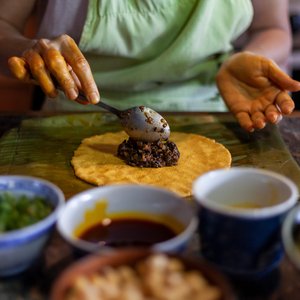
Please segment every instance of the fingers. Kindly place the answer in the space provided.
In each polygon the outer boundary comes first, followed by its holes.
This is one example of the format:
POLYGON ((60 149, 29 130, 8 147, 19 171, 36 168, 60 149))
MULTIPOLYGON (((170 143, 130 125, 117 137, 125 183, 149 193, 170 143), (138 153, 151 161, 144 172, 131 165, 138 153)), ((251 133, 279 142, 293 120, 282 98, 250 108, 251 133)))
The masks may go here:
POLYGON ((59 50, 54 47, 54 44, 52 45, 51 41, 44 39, 40 39, 37 44, 36 47, 40 53, 44 60, 51 74, 55 79, 60 88, 61 88, 69 99, 74 100, 78 97, 78 89, 76 84, 72 76, 69 71, 69 67, 66 62, 64 57, 62 55, 59 50))
POLYGON ((254 112, 251 116, 251 119, 253 123, 253 127, 256 129, 263 129, 265 127, 266 123, 266 119, 264 114, 260 111, 258 111, 254 112))
POLYGON ((273 124, 275 124, 279 122, 282 118, 282 114, 280 110, 279 110, 277 106, 273 105, 269 105, 265 110, 265 114, 267 121, 273 124))
POLYGON ((253 132, 254 130, 253 122, 252 121, 248 113, 243 111, 244 112, 237 112, 235 116, 237 120, 242 128, 249 132, 253 132))
POLYGON ((89 65, 73 39, 66 35, 64 35, 56 39, 52 40, 43 39, 39 40, 33 48, 28 50, 23 54, 23 58, 13 57, 9 59, 8 63, 11 71, 15 77, 23 81, 34 78, 46 94, 50 97, 55 97, 57 94, 56 86, 59 85, 69 99, 74 100, 83 104, 99 102, 100 96, 89 65), (88 100, 77 99, 80 89, 88 100))
POLYGON ((24 53, 24 57, 30 69, 32 77, 37 81, 46 95, 53 98, 57 96, 57 91, 48 71, 45 65, 43 58, 35 51, 31 49, 24 53))
POLYGON ((286 115, 290 114, 294 110, 295 106, 294 102, 287 92, 281 91, 277 96, 275 100, 275 102, 278 106, 281 112, 286 115))
POLYGON ((72 68, 80 82, 84 93, 89 101, 94 104, 99 102, 100 98, 97 86, 95 82, 89 65, 87 61, 79 49, 74 40, 67 36, 62 36, 61 53, 65 58, 67 62, 72 68))
POLYGON ((264 128, 267 123, 275 124, 279 123, 282 119, 282 114, 287 114, 287 111, 292 112, 292 107, 294 107, 294 103, 287 93, 283 92, 278 95, 277 100, 275 104, 270 104, 265 108, 261 105, 256 105, 249 110, 251 111, 239 111, 234 114, 242 128, 249 132, 253 132, 255 130, 259 130, 264 128), (285 110, 285 112, 283 112, 281 107, 287 107, 288 105, 289 110, 285 110))
POLYGON ((265 117, 262 113, 258 112, 252 115, 246 112, 241 112, 237 114, 236 117, 239 123, 242 128, 249 132, 254 132, 252 131, 262 129, 264 128, 266 124, 265 117))
MULTIPOLYGON (((82 90, 81 84, 77 76, 70 65, 68 65, 68 68, 71 75, 72 76, 75 83, 78 89, 78 90, 82 90)), ((86 99, 82 99, 86 97, 80 97, 80 92, 78 95, 78 98, 75 99, 75 101, 81 104, 86 105, 91 103, 86 99)))
POLYGON ((78 90, 82 90, 82 87, 79 79, 76 74, 73 70, 71 66, 69 64, 68 67, 69 72, 71 75, 75 83, 75 86, 76 84, 78 90))
POLYGON ((294 103, 287 93, 283 92, 282 92, 278 94, 276 102, 274 104, 270 104, 265 107, 263 106, 261 102, 260 103, 260 108, 256 107, 254 110, 252 106, 251 119, 253 123, 253 127, 256 129, 261 129, 265 127, 267 122, 272 124, 276 124, 282 120, 282 114, 287 114, 292 112, 294 107, 294 103), (283 107, 284 111, 281 111, 283 107))
POLYGON ((246 111, 245 108, 235 112, 235 116, 242 128, 249 132, 253 132, 255 130, 259 130, 264 128, 268 122, 273 124, 277 123, 282 119, 282 115, 281 111, 277 105, 270 104, 266 107, 263 106, 261 102, 257 101, 248 109, 246 111))
POLYGON ((75 99, 75 101, 83 105, 87 105, 91 103, 90 102, 86 100, 83 100, 79 98, 75 99))
POLYGON ((266 64, 268 65, 268 76, 271 80, 273 82, 279 87, 283 90, 287 90, 293 92, 300 91, 300 82, 297 81, 293 79, 287 74, 280 69, 277 65, 270 60, 266 60, 266 64))
POLYGON ((63 56, 61 55, 59 51, 53 48, 50 48, 42 52, 43 57, 47 66, 50 71, 50 72, 55 78, 58 84, 63 90, 68 98, 72 100, 76 99, 78 95, 78 90, 76 84, 73 79, 68 69, 68 67, 63 56))
POLYGON ((230 101, 226 101, 226 103, 229 109, 233 114, 242 128, 249 132, 253 132, 256 127, 251 117, 251 106, 245 103, 244 98, 240 98, 236 97, 235 102, 230 101))

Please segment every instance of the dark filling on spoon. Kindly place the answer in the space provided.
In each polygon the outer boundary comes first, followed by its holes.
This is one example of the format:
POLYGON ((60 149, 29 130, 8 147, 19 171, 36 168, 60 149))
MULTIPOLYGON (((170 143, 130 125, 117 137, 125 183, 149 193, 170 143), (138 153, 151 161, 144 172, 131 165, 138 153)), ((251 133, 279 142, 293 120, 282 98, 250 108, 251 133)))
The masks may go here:
POLYGON ((128 165, 139 167, 150 168, 157 168, 161 167, 177 165, 180 155, 179 151, 175 143, 168 140, 160 140, 153 142, 147 142, 133 139, 129 138, 128 140, 124 140, 118 147, 117 156, 124 160, 128 165))

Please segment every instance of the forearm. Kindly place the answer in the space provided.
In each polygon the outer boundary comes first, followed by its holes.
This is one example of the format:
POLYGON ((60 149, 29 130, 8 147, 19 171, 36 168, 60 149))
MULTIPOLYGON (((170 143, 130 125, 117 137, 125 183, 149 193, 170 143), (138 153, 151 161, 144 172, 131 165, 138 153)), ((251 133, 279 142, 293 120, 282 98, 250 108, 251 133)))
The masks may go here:
POLYGON ((291 50, 292 42, 291 31, 289 21, 289 0, 252 0, 254 11, 253 21, 248 31, 248 41, 243 50, 249 51, 269 58, 276 62, 281 68, 285 68, 287 65, 287 60, 291 50))
POLYGON ((285 30, 280 28, 276 29, 268 29, 257 32, 254 34, 250 34, 250 38, 248 42, 243 49, 245 51, 249 51, 269 58, 275 61, 280 67, 285 68, 286 66, 287 60, 290 54, 292 45, 292 39, 290 33, 285 30))
POLYGON ((1 6, 0 15, 0 72, 6 74, 10 74, 8 68, 7 63, 7 59, 11 56, 19 55, 34 44, 34 41, 28 39, 23 36, 25 25, 30 15, 34 8, 35 2, 37 0, 0 0, 0 8, 1 6))
POLYGON ((2 74, 6 75, 10 75, 8 68, 7 61, 9 57, 14 56, 20 56, 23 52, 25 50, 31 47, 35 44, 36 40, 29 39, 24 36, 17 30, 6 22, 0 20, 0 46, 1 44, 0 51, 0 69, 2 74))

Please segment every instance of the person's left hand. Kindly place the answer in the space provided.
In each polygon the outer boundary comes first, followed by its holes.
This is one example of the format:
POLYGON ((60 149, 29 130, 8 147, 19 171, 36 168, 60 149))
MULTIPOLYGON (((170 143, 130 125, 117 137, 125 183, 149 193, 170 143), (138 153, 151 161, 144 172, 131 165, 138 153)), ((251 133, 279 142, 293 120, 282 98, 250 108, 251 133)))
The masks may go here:
POLYGON ((300 91, 300 82, 292 79, 284 72, 271 60, 265 57, 248 52, 240 52, 232 56, 226 61, 222 65, 217 75, 216 80, 218 88, 228 108, 233 114, 244 129, 251 132, 256 129, 260 129, 264 128, 267 122, 276 123, 282 118, 282 114, 290 114, 294 109, 294 103, 288 92, 300 91))

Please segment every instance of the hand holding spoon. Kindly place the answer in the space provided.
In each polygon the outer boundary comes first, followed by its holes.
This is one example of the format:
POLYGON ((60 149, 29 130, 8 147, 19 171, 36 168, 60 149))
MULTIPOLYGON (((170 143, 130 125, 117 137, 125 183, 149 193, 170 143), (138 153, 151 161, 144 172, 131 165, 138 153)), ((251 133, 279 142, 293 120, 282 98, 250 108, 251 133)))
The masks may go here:
MULTIPOLYGON (((142 106, 135 107, 122 111, 108 105, 101 101, 94 105, 97 105, 105 109, 118 116, 125 132, 132 138, 136 140, 140 140, 150 142, 156 141, 160 139, 168 139, 171 131, 167 122, 160 114, 149 108, 142 106)), ((9 60, 9 67, 13 75, 20 80, 38 84, 39 84, 32 75, 24 58, 16 57, 11 57, 9 60)), ((32 58, 37 59, 36 63, 40 66, 44 66, 44 62, 38 53, 31 51, 32 58)), ((85 96, 79 93, 78 99, 87 102, 85 96)), ((63 89, 57 81, 56 89, 63 90, 63 89)))

